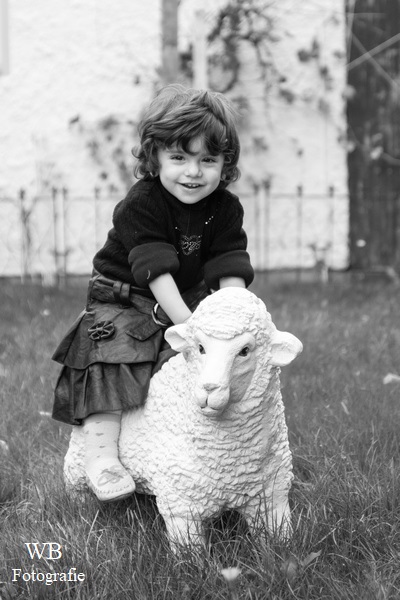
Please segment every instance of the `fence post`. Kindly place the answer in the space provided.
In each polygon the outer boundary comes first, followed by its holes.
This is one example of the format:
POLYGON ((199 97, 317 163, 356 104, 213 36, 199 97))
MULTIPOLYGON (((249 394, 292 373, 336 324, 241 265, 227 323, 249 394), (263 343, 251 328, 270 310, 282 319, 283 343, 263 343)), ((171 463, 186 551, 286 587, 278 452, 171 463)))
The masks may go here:
POLYGON ((328 188, 328 195, 330 200, 330 204, 329 219, 330 223, 328 241, 331 257, 327 255, 327 268, 329 268, 331 262, 330 258, 334 256, 335 248, 335 190, 335 186, 331 184, 328 188))
POLYGON ((100 189, 96 186, 94 189, 94 236, 95 250, 97 251, 98 246, 99 242, 99 237, 98 233, 99 225, 99 205, 100 193, 100 189))
POLYGON ((57 207, 57 201, 58 191, 54 186, 51 193, 52 195, 53 217, 53 221, 54 243, 54 258, 55 270, 56 284, 59 285, 60 272, 59 261, 60 256, 58 236, 58 231, 59 213, 57 207))
POLYGON ((298 184, 297 189, 297 196, 298 200, 297 209, 297 238, 296 242, 297 252, 299 260, 299 266, 297 270, 298 275, 298 279, 301 279, 301 276, 303 268, 303 253, 302 255, 303 232, 302 228, 303 224, 303 186, 298 184))
POLYGON ((260 222, 260 218, 262 207, 260 206, 259 195, 259 184, 254 181, 252 182, 255 201, 255 212, 254 210, 255 218, 255 227, 254 231, 255 235, 255 252, 256 256, 254 257, 255 261, 255 268, 262 270, 261 259, 261 243, 260 228, 259 226, 260 222))
POLYGON ((19 195, 20 205, 20 216, 22 231, 22 242, 21 246, 22 252, 22 268, 21 279, 22 283, 26 283, 28 279, 31 241, 30 226, 29 220, 30 216, 30 210, 26 209, 25 202, 26 194, 24 189, 20 189, 19 195))
POLYGON ((256 184, 255 194, 256 196, 256 201, 259 209, 258 218, 258 226, 259 248, 259 268, 265 271, 267 262, 266 249, 267 236, 266 235, 267 222, 266 217, 266 201, 267 197, 265 191, 264 182, 256 184))
POLYGON ((271 250, 270 241, 270 206, 271 200, 270 195, 271 187, 271 183, 269 179, 263 180, 264 198, 264 242, 265 262, 264 269, 268 270, 270 266, 270 254, 271 250))
POLYGON ((62 254, 62 262, 61 283, 60 287, 64 288, 67 283, 68 270, 67 265, 69 249, 67 242, 68 227, 67 220, 68 194, 68 190, 65 186, 62 189, 62 198, 63 234, 63 240, 64 246, 62 254))

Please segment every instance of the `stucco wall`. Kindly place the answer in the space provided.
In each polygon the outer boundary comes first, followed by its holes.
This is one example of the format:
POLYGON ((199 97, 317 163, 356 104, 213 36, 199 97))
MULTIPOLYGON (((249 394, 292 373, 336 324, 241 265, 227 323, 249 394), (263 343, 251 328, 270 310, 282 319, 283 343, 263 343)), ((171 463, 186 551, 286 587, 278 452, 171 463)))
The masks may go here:
MULTIPOLYGON (((52 187, 67 187, 75 203, 69 202, 67 227, 54 223, 52 201, 41 200, 32 211, 31 222, 34 239, 26 268, 41 272, 55 270, 54 237, 67 249, 70 270, 88 272, 94 249, 103 242, 113 205, 124 194, 124 182, 109 155, 115 148, 115 141, 106 141, 109 134, 117 138, 121 161, 128 166, 125 183, 130 179, 132 132, 141 110, 153 94, 161 61, 161 0, 119 0, 117 5, 109 0, 36 0, 9 0, 10 74, 0 77, 0 197, 9 197, 13 202, 1 204, 0 237, 2 241, 0 274, 19 273, 24 261, 21 239, 21 221, 15 200, 21 187, 26 191, 25 207, 29 210, 36 195, 49 194, 52 187), (94 187, 100 188, 103 201, 95 214, 93 204, 76 201, 76 197, 93 198, 94 187), (99 131, 99 122, 113 114, 119 123, 99 131)), ((274 43, 269 47, 276 69, 287 78, 284 82, 262 80, 251 45, 244 43, 240 49, 241 67, 237 84, 228 94, 246 99, 248 106, 241 125, 242 154, 241 163, 242 178, 235 187, 245 207, 249 249, 256 268, 310 267, 316 262, 310 244, 328 247, 326 257, 331 267, 344 268, 348 259, 348 212, 344 101, 345 79, 345 33, 343 0, 307 0, 301 3, 290 0, 281 0, 268 7, 274 22, 274 43), (319 55, 306 61, 299 60, 299 51, 309 51, 317 39, 319 55), (323 67, 330 77, 320 77, 323 67), (334 195, 328 196, 328 189, 334 186, 334 195), (301 198, 296 195, 300 185, 303 192, 301 198)), ((181 0, 179 11, 180 50, 187 50, 195 30, 194 14, 199 7, 197 0, 181 0)), ((212 27, 219 7, 223 6, 225 0, 203 0, 201 6, 206 12, 206 27, 212 27)), ((59 215, 64 211, 59 196, 57 209, 59 215)))
MULTIPOLYGON (((112 207, 125 191, 118 173, 112 171, 113 161, 107 162, 108 179, 102 178, 104 156, 110 149, 99 147, 95 157, 87 145, 96 139, 99 121, 114 114, 123 124, 118 131, 123 159, 131 168, 132 127, 125 125, 128 120, 136 121, 142 108, 152 96, 160 62, 161 45, 160 0, 119 0, 117 5, 109 0, 37 0, 9 0, 9 73, 0 78, 0 211, 0 275, 14 275, 25 271, 51 275, 63 262, 62 257, 55 257, 55 250, 68 252, 68 267, 75 272, 90 272, 93 253, 96 247, 104 242, 106 232, 110 227, 112 207), (50 195, 53 186, 60 188, 67 187, 71 197, 84 197, 90 201, 69 203, 67 224, 63 225, 59 219, 64 209, 58 197, 55 207, 50 195), (30 242, 22 224, 18 194, 21 189, 26 190, 25 208, 30 214, 30 242), (99 206, 96 215, 92 204, 94 187, 114 190, 99 206), (59 222, 54 222, 54 207, 59 222)), ((103 132, 100 142, 108 132, 103 132)))
MULTIPOLYGON (((253 45, 243 41, 240 48, 241 65, 237 84, 228 93, 232 99, 241 98, 249 105, 243 112, 241 131, 242 152, 241 163, 242 178, 236 186, 245 208, 249 247, 256 265, 262 268, 313 266, 316 258, 310 244, 327 249, 325 257, 331 266, 339 269, 348 266, 348 225, 347 156, 345 104, 346 78, 345 0, 307 0, 303 2, 292 0, 279 0, 279 2, 250 2, 254 6, 268 6, 267 12, 271 19, 271 40, 268 45, 270 67, 262 74, 253 45), (303 196, 298 196, 300 187, 303 196)), ((181 49, 190 44, 194 13, 200 8, 195 0, 181 0, 181 49)), ((210 31, 219 8, 225 4, 222 0, 203 0, 201 7, 204 11, 206 28, 210 31)), ((209 48, 209 55, 216 51, 218 42, 209 48)))
POLYGON ((106 115, 115 114, 135 118, 152 93, 160 58, 160 21, 159 0, 149 0, 145 3, 135 0, 119 0, 117 5, 109 0, 41 0, 33 3, 28 0, 11 0, 9 10, 10 32, 10 74, 0 78, 0 147, 6 158, 0 162, 0 193, 13 196, 21 187, 36 193, 42 191, 43 180, 50 180, 53 185, 67 185, 73 193, 90 194, 97 183, 98 169, 94 168, 85 144, 86 139, 77 126, 70 125, 70 121, 78 116, 85 129, 106 115))

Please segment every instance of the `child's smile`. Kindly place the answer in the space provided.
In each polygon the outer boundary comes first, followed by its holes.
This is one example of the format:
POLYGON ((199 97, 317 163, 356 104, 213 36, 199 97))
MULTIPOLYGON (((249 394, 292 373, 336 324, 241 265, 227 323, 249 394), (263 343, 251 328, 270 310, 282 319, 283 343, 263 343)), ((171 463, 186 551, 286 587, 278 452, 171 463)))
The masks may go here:
POLYGON ((216 155, 210 155, 204 147, 203 140, 199 136, 191 142, 188 153, 177 147, 158 149, 159 174, 162 185, 181 202, 187 204, 195 204, 212 193, 218 186, 220 182, 224 163, 224 157, 223 153, 216 155))

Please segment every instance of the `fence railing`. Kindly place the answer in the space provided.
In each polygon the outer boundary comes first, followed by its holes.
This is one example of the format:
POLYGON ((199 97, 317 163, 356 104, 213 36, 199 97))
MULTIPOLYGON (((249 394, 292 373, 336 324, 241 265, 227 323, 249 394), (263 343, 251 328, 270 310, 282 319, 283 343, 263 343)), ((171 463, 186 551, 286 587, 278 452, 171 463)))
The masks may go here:
POLYGON ((119 198, 112 195, 102 196, 100 192, 95 190, 92 197, 72 197, 66 188, 54 189, 50 193, 29 198, 22 189, 17 199, 0 198, 0 276, 18 276, 24 279, 39 277, 48 280, 73 274, 86 274, 91 272, 93 255, 104 242, 108 231, 111 227, 112 212, 119 198))
MULTIPOLYGON (((54 189, 50 193, 30 198, 22 189, 17 198, 0 198, 0 276, 16 276, 26 279, 39 277, 50 282, 57 278, 90 273, 94 254, 104 244, 108 231, 112 225, 112 213, 120 197, 116 195, 104 195, 96 189, 91 197, 72 196, 67 189, 54 189)), ((240 197, 245 209, 245 226, 249 242, 249 251, 255 268, 262 270, 284 268, 306 269, 320 265, 327 267, 342 268, 346 266, 348 251, 348 199, 346 195, 336 195, 332 189, 326 194, 303 194, 300 189, 293 194, 271 194, 268 188, 258 188, 251 194, 240 197)))
POLYGON ((287 268, 296 269, 324 268, 343 269, 348 265, 349 211, 348 194, 336 193, 334 188, 330 187, 326 193, 304 193, 302 188, 298 187, 294 193, 279 194, 272 193, 270 186, 256 186, 253 194, 240 197, 245 209, 245 226, 248 237, 248 248, 254 266, 261 270, 283 269, 287 268))

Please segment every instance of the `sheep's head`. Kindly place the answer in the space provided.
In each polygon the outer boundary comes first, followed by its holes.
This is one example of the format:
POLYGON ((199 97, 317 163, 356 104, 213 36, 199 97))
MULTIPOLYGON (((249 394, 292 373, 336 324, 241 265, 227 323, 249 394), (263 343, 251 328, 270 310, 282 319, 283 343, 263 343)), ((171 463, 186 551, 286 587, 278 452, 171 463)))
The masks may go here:
POLYGON ((257 369, 265 369, 268 365, 280 367, 290 363, 302 349, 301 342, 291 334, 277 331, 263 302, 249 291, 241 288, 225 288, 207 297, 199 306, 187 322, 168 329, 165 335, 166 339, 173 349, 184 353, 186 359, 195 365, 197 373, 195 395, 199 406, 205 415, 219 418, 230 402, 238 402, 242 399, 253 376, 257 369))

